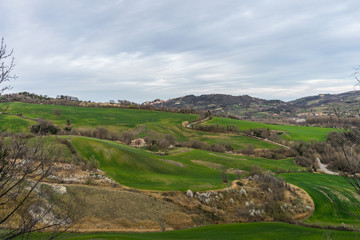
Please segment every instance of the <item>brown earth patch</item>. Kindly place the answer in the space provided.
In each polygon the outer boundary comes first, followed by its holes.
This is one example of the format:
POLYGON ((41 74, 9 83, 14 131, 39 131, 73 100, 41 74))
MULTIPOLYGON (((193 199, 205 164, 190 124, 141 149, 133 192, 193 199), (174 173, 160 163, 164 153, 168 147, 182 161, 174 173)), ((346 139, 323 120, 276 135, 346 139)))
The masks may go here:
POLYGON ((216 163, 204 161, 198 160, 191 160, 191 162, 195 162, 194 163, 202 165, 212 169, 220 169, 224 167, 224 165, 216 163))

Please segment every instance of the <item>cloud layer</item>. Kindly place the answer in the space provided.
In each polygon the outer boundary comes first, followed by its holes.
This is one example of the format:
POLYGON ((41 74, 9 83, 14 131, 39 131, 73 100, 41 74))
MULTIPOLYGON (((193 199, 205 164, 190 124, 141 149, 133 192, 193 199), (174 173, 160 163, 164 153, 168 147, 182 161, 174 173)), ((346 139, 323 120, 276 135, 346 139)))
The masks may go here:
POLYGON ((359 64, 360 50, 360 2, 356 0, 303 0, 287 1, 283 0, 227 1, 197 0, 159 0, 155 1, 137 0, 78 1, 32 0, 0 0, 2 12, 0 16, 0 32, 9 47, 15 50, 17 80, 11 83, 16 91, 27 91, 54 96, 61 94, 73 95, 85 100, 106 101, 110 99, 125 99, 141 102, 159 97, 164 99, 190 94, 224 93, 235 95, 247 94, 263 98, 289 100, 304 96, 322 93, 336 93, 353 90, 355 81, 351 74, 359 64))

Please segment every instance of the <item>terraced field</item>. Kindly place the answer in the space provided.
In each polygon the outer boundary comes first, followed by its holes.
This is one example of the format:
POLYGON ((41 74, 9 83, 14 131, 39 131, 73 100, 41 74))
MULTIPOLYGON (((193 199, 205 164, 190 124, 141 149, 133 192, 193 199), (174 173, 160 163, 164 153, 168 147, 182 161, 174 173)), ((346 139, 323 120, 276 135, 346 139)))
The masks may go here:
POLYGON ((268 128, 274 130, 281 131, 285 133, 285 138, 292 140, 302 140, 309 141, 313 139, 320 141, 324 141, 329 133, 334 130, 330 128, 312 127, 298 126, 280 125, 276 125, 254 122, 241 120, 229 119, 215 117, 205 123, 206 124, 218 124, 224 126, 232 124, 238 126, 242 130, 252 129, 259 128, 268 128))

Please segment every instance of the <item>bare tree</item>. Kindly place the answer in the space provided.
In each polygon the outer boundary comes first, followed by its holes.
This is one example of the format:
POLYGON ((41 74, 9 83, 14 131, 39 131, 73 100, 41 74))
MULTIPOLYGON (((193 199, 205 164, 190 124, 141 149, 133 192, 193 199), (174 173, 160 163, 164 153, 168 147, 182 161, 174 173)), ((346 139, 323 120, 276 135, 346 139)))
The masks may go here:
MULTIPOLYGON (((14 68, 15 64, 14 63, 13 50, 8 51, 7 46, 4 41, 4 38, 1 39, 0 52, 0 84, 2 84, 11 80, 17 78, 17 76, 11 73, 14 68)), ((12 88, 8 85, 7 85, 0 87, 0 94, 4 92, 4 91, 12 88)))
MULTIPOLYGON (((356 126, 352 125, 351 123, 341 116, 341 112, 334 108, 335 114, 329 122, 336 131, 330 134, 329 135, 324 148, 320 152, 317 150, 321 157, 327 160, 329 164, 333 169, 338 171, 343 178, 352 186, 358 195, 360 195, 360 129, 356 126)), ((345 206, 334 196, 329 196, 339 209, 352 216, 360 220, 360 212, 356 210, 351 210, 345 206)), ((358 68, 354 74, 358 86, 360 86, 360 80, 358 77, 360 73, 358 68)))
POLYGON ((52 189, 51 185, 43 185, 43 180, 50 174, 53 165, 60 155, 60 152, 53 147, 46 147, 46 138, 41 138, 33 143, 27 140, 13 138, 10 144, 3 141, 0 144, 0 228, 4 228, 0 233, 0 239, 11 239, 20 236, 27 238, 30 233, 40 231, 47 229, 53 232, 48 239, 52 239, 72 225, 73 221, 75 217, 74 204, 71 204, 70 199, 63 199, 56 194, 52 189))
MULTIPOLYGON (((45 178, 50 174, 53 164, 58 159, 61 152, 55 150, 54 146, 49 146, 47 139, 42 138, 29 141, 14 137, 5 139, 0 135, 0 239, 12 239, 20 236, 23 238, 29 238, 32 232, 47 230, 52 230, 52 234, 49 235, 49 239, 53 239, 73 224, 76 211, 72 203, 70 198, 61 198, 48 187, 42 185, 45 178)), ((9 51, 2 37, 0 48, 0 85, 18 77, 12 74, 15 65, 13 56, 13 50, 9 51)), ((0 86, 0 94, 7 90, 11 89, 10 85, 0 86)))

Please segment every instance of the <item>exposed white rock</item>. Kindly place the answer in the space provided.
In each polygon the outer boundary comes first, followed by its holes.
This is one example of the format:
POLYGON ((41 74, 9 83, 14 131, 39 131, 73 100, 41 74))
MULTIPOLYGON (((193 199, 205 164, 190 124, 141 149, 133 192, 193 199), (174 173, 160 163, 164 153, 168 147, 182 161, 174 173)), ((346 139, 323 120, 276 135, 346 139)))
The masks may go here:
POLYGON ((59 185, 52 185, 52 187, 55 192, 63 195, 63 194, 67 193, 67 190, 65 186, 59 185))
POLYGON ((247 195, 247 193, 245 189, 243 188, 241 188, 239 192, 242 196, 246 197, 247 195))
POLYGON ((193 198, 194 195, 192 191, 189 189, 188 191, 187 189, 186 195, 187 197, 192 198, 193 198))

